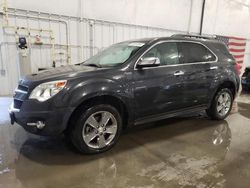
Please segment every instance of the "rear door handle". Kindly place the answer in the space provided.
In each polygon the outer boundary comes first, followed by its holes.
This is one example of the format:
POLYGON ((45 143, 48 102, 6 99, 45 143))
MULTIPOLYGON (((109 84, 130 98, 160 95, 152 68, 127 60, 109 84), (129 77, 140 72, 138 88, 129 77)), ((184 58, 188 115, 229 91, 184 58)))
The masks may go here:
POLYGON ((184 75, 184 72, 182 71, 176 71, 174 74, 174 76, 177 76, 184 75))
POLYGON ((214 70, 218 69, 218 66, 212 66, 211 65, 210 70, 214 70))

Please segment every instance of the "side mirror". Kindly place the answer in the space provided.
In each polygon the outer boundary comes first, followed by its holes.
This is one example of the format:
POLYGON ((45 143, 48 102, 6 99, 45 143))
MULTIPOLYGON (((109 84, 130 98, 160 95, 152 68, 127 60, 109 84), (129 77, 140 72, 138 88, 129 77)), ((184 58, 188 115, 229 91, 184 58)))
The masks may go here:
POLYGON ((136 67, 138 68, 149 67, 155 67, 160 65, 160 59, 157 57, 145 57, 147 58, 143 58, 138 61, 140 62, 138 62, 136 67))

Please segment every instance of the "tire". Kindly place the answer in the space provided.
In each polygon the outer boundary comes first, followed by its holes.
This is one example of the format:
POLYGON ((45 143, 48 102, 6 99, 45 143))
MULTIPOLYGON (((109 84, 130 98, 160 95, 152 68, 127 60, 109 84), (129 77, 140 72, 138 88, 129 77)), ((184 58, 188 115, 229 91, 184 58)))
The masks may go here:
POLYGON ((95 105, 87 109, 79 111, 77 115, 72 120, 71 125, 72 127, 69 134, 71 141, 78 151, 85 154, 94 154, 103 152, 108 150, 114 146, 117 142, 122 130, 122 120, 121 116, 117 110, 117 109, 110 105, 104 104, 98 104, 100 105, 95 105), (113 132, 113 134, 110 133, 113 132))
POLYGON ((233 96, 231 90, 227 88, 223 88, 218 91, 213 99, 213 100, 209 109, 206 110, 207 114, 211 119, 216 120, 222 120, 226 118, 229 114, 232 108, 233 100, 233 96))

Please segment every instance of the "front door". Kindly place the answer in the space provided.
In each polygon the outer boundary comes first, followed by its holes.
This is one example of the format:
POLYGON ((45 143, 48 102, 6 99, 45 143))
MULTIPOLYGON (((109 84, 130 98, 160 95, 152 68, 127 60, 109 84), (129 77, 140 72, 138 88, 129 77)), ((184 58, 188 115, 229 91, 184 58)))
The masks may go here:
POLYGON ((136 118, 138 118, 155 115, 159 115, 168 112, 177 110, 182 107, 183 91, 183 84, 182 79, 183 73, 181 67, 183 66, 179 64, 179 54, 176 42, 165 42, 156 45, 143 55, 142 59, 146 57, 158 57, 161 63, 159 67, 155 67, 139 68, 135 67, 134 74, 134 81, 133 86, 134 93, 136 118))

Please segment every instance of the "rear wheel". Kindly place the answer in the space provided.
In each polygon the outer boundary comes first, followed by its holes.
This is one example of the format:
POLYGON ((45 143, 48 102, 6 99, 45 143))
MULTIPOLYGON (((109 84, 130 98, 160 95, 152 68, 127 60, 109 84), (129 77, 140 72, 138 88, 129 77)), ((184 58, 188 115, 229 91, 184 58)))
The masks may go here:
POLYGON ((207 111, 208 116, 212 118, 212 119, 219 120, 225 119, 229 114, 232 108, 233 100, 233 96, 231 90, 227 88, 222 88, 224 89, 219 90, 213 100, 211 106, 207 111))
POLYGON ((74 124, 72 129, 70 133, 70 137, 73 144, 80 152, 89 154, 102 152, 107 150, 114 146, 118 139, 120 135, 122 128, 122 122, 121 117, 118 111, 112 106, 104 104, 100 105, 96 105, 80 112, 78 116, 72 121, 76 123, 74 124))

